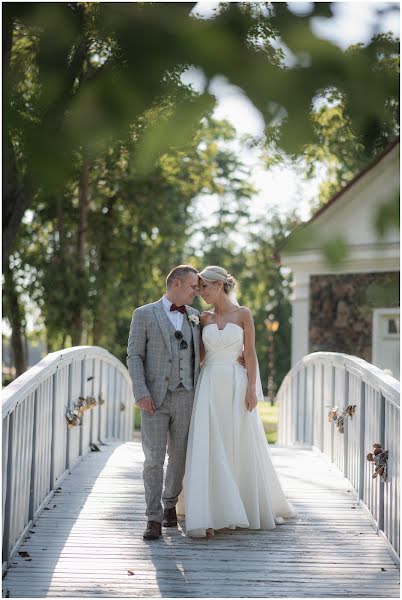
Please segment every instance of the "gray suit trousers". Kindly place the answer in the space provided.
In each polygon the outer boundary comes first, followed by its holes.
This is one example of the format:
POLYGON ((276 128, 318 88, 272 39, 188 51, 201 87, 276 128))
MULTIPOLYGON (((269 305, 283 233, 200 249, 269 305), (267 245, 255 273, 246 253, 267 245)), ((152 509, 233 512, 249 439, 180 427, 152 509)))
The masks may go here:
POLYGON ((184 475, 188 434, 194 398, 194 390, 188 391, 184 388, 179 388, 172 392, 168 391, 162 405, 156 409, 154 415, 141 411, 142 419, 141 425, 142 445, 145 457, 143 474, 148 521, 153 520, 161 523, 163 519, 163 510, 161 502, 161 496, 165 508, 175 507, 179 495, 182 489, 182 483, 184 475), (168 456, 164 492, 162 496, 163 480, 163 469, 166 453, 166 447, 168 456))

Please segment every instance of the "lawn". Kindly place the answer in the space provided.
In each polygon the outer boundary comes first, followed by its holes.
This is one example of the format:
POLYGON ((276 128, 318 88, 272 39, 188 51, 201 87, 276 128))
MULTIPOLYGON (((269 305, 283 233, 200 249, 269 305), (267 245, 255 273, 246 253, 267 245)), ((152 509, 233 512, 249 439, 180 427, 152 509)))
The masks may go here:
MULTIPOLYGON (((262 420, 267 439, 270 444, 276 443, 277 439, 278 409, 278 405, 271 406, 270 402, 260 402, 258 405, 258 411, 260 416, 262 420)), ((140 410, 135 406, 134 415, 135 430, 139 431, 141 427, 141 419, 140 410)))
POLYGON ((135 431, 140 431, 141 429, 141 410, 136 406, 134 406, 134 427, 135 431))
POLYGON ((270 444, 273 444, 277 442, 277 432, 279 407, 276 403, 273 407, 269 402, 260 402, 258 405, 258 411, 262 421, 267 439, 270 444))

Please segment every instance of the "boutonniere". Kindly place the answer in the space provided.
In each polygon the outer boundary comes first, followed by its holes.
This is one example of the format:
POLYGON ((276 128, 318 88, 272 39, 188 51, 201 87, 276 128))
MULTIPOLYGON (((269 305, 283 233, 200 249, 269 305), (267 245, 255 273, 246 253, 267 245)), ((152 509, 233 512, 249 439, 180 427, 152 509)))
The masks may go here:
POLYGON ((193 325, 191 326, 198 326, 199 324, 199 316, 198 316, 194 314, 190 314, 188 317, 189 322, 193 325))

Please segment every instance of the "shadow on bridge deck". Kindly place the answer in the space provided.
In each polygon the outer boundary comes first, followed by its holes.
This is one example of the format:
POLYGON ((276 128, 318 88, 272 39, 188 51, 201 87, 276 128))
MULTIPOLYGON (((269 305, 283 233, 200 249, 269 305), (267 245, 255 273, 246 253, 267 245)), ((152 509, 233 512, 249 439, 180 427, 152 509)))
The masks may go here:
POLYGON ((289 499, 298 511, 298 516, 271 531, 225 530, 218 532, 213 540, 194 540, 184 537, 183 528, 165 530, 160 541, 146 542, 141 537, 146 522, 142 481, 142 450, 138 441, 102 446, 102 451, 89 454, 64 482, 29 533, 3 580, 3 595, 10 597, 273 597, 399 597, 399 573, 383 541, 377 536, 364 512, 352 496, 345 481, 334 466, 318 453, 304 448, 288 448, 271 446, 273 457, 289 499))

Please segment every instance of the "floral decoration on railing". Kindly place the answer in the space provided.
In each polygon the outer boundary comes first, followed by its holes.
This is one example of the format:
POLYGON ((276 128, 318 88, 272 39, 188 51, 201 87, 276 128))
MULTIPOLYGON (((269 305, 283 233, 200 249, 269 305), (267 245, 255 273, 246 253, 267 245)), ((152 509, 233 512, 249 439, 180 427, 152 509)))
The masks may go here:
POLYGON ((95 407, 97 403, 96 399, 92 396, 88 396, 85 398, 81 396, 80 396, 78 401, 82 411, 85 411, 95 407))
POLYGON ((337 428, 340 433, 344 433, 344 418, 348 416, 352 419, 355 413, 356 409, 356 405, 349 405, 342 411, 338 413, 338 406, 333 407, 328 414, 328 420, 332 423, 336 423, 337 428))
POLYGON ((374 472, 372 476, 373 479, 380 475, 382 481, 386 482, 388 478, 388 450, 383 450, 382 445, 378 443, 374 443, 373 446, 374 450, 372 454, 370 451, 367 455, 367 460, 374 463, 375 467, 374 472))
POLYGON ((92 396, 88 396, 85 398, 81 395, 74 404, 72 408, 68 408, 66 412, 66 417, 68 428, 72 428, 81 425, 81 419, 85 411, 89 410, 95 407, 97 404, 96 398, 92 396))
POLYGON ((81 418, 82 414, 80 410, 77 408, 71 408, 66 410, 66 416, 67 424, 69 429, 74 427, 77 426, 81 425, 81 418))
POLYGON ((356 405, 352 405, 352 404, 347 406, 343 413, 345 416, 347 415, 352 419, 355 413, 356 409, 356 405))

